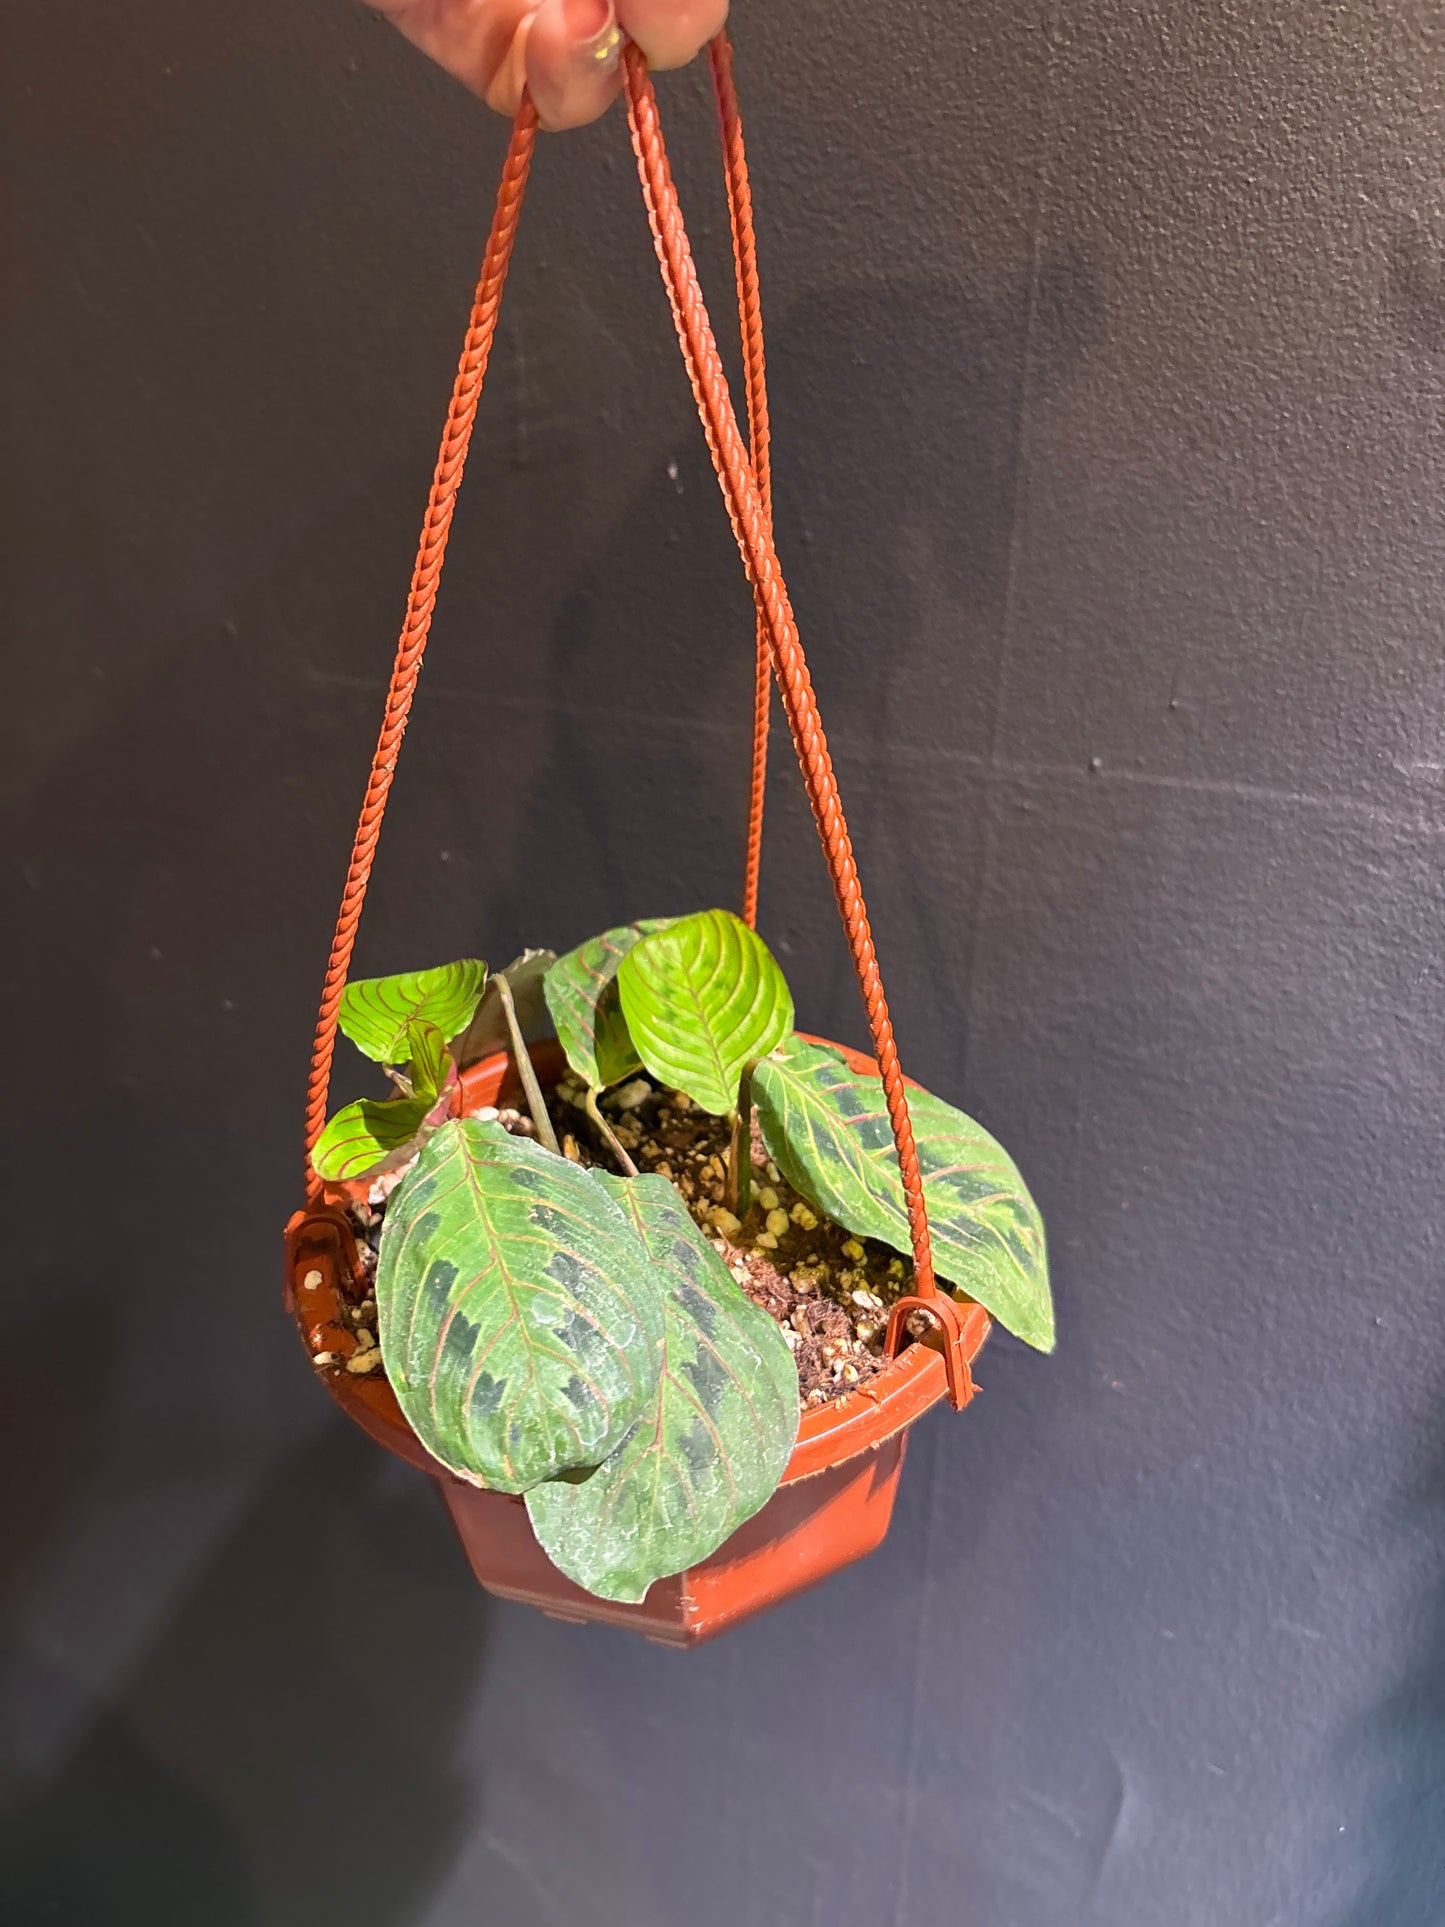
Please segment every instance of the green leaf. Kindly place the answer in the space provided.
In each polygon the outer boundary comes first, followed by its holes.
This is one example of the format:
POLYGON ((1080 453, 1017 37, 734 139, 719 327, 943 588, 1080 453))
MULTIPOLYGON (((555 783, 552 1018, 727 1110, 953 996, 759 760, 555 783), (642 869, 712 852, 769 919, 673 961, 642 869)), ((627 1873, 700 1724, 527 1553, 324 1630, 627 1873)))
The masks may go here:
POLYGON ((737 917, 726 911, 707 911, 684 918, 639 943, 622 961, 617 978, 623 1014, 645 1068, 664 1085, 683 1091, 706 1112, 724 1116, 736 1108, 743 1071, 783 1042, 793 1026, 793 1004, 785 979, 764 943, 737 917))
POLYGON ((486 984, 487 966, 481 960, 468 959, 430 969, 349 983, 343 989, 339 1012, 339 1027, 365 1055, 386 1065, 404 1060, 407 1024, 415 1018, 434 1023, 447 1039, 466 1030, 486 984))
POLYGON ((417 1145, 433 1113, 437 1094, 383 1100, 363 1099, 346 1105, 328 1121, 313 1149, 312 1164, 319 1176, 330 1182, 350 1181, 380 1174, 405 1162, 417 1145))
POLYGON ((622 960, 644 936, 666 929, 671 919, 646 919, 605 931, 557 960, 546 976, 546 1000, 570 1067, 591 1089, 599 1090, 630 1077, 643 1066, 628 1034, 618 997, 616 978, 622 960))
MULTIPOLYGON (((1056 1341, 1042 1220, 1016 1168, 1002 1147, 972 1119, 928 1092, 909 1090, 909 1107, 921 1167, 938 1275, 985 1307, 1004 1326, 1038 1350, 1051 1351, 1056 1341)), ((754 1072, 753 1094, 764 1141, 791 1185, 819 1209, 857 1235, 875 1237, 907 1255, 910 1245, 906 1209, 890 1124, 879 1079, 851 1071, 836 1051, 795 1037, 754 1072)))
POLYGON ((466 1032, 453 1046, 457 1063, 464 1068, 511 1046, 497 979, 505 978, 512 992, 519 1025, 524 1041, 532 1042, 549 1033, 547 1006, 543 995, 545 975, 556 960, 553 950, 529 948, 503 970, 492 972, 466 1032))
POLYGON ((435 1099, 455 1076, 445 1036, 435 1024, 424 1020, 414 1020, 407 1024, 404 1041, 407 1063, 407 1075, 413 1094, 418 1098, 435 1099))
POLYGON ((653 1174, 629 1181, 603 1175, 608 1188, 630 1214, 667 1293, 662 1373, 652 1406, 612 1456, 586 1476, 546 1482, 527 1492, 528 1511, 539 1543, 562 1572, 596 1596, 627 1602, 641 1601, 653 1581, 703 1560, 764 1505, 779 1484, 795 1441, 800 1412, 796 1365, 778 1323, 749 1299, 690 1217, 673 1185, 653 1174))
POLYGON ((343 1107, 327 1123, 311 1156, 314 1169, 329 1182, 349 1181, 395 1169, 419 1149, 423 1136, 446 1118, 457 1074, 441 1031, 432 1023, 414 1020, 407 1025, 401 1048, 406 1061, 405 1073, 394 1067, 390 1073, 403 1094, 388 1100, 363 1099, 343 1107))
POLYGON ((614 1451, 647 1408, 659 1382, 663 1329, 663 1295, 642 1242, 598 1176, 486 1121, 448 1121, 432 1135, 386 1213, 376 1281, 380 1342, 387 1373, 406 1418, 434 1458, 471 1481, 514 1494, 571 1468, 595 1466, 614 1451))

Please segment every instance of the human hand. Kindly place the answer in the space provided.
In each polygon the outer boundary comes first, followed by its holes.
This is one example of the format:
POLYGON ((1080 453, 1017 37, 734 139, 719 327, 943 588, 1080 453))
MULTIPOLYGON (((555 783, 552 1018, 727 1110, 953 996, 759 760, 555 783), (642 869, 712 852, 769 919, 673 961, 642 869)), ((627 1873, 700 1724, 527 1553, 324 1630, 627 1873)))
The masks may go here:
POLYGON ((620 54, 624 35, 636 43, 654 69, 685 66, 724 25, 729 0, 369 0, 414 43, 501 113, 514 114, 526 85, 545 128, 559 129, 582 125, 602 115, 621 87, 620 54))

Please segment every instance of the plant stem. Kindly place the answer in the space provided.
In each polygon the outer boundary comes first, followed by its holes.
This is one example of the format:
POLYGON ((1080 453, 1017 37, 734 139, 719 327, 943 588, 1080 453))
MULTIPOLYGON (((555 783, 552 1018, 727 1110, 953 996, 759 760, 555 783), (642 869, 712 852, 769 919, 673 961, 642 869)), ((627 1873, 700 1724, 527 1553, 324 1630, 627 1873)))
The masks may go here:
POLYGON ((540 1142, 555 1154, 560 1155, 560 1149, 535 1071, 518 1024, 511 988, 504 975, 499 974, 494 980, 497 984, 509 1032, 514 1060, 525 1092, 529 1110, 540 1142))
POLYGON ((590 1087, 584 1100, 584 1110, 600 1133, 626 1177, 635 1179, 638 1175, 637 1168, 602 1114, 598 1104, 598 1090, 590 1087))
POLYGON ((726 1188, 727 1208, 741 1221, 751 1208, 751 1124, 752 1116, 751 1093, 751 1070, 744 1072, 740 1085, 738 1106, 732 1117, 732 1130, 727 1163, 726 1188))

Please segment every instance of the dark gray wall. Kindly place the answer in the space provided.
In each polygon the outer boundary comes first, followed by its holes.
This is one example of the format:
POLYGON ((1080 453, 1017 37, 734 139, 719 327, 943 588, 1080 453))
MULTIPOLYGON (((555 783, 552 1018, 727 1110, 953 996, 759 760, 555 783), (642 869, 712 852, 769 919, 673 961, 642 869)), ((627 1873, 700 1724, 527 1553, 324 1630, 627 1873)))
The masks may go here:
MULTIPOLYGON (((1434 1927, 1445 1915, 1445 1556, 1441 1210, 1445 234, 1439 191, 1445 48, 1426 0, 1075 0, 742 1, 736 29, 759 197, 775 413, 780 539, 836 748, 907 1063, 1015 1149, 1052 1226, 1062 1343, 1052 1362, 994 1341, 974 1409, 921 1424, 889 1545, 817 1594, 691 1658, 489 1603, 473 1589, 430 1491, 329 1414, 279 1313, 277 1274, 313 1001, 504 130, 345 0, 9 0, 0 50, 20 274, 7 295, 8 867, 4 1535, 7 1920, 93 1927, 1434 1927)), ((574 940, 610 920, 731 898, 745 788, 750 611, 674 349, 619 118, 542 150, 439 622, 361 946, 364 968, 574 940)), ((778 754, 764 915, 809 1025, 859 1039, 861 1019, 794 771, 778 754)), ((705 90, 696 73, 665 84, 680 176, 721 318, 731 281, 705 90)))

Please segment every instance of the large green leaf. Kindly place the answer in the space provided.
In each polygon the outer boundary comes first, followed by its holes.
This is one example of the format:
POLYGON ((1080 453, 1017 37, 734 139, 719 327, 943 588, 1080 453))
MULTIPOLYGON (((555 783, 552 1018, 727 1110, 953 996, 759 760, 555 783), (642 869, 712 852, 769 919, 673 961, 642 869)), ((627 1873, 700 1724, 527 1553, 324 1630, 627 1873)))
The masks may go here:
POLYGON ((423 1019, 435 1025, 449 1039, 466 1030, 486 984, 487 966, 481 960, 467 959, 430 969, 349 983, 343 988, 338 1019, 341 1029, 364 1054, 385 1065, 403 1062, 406 1028, 413 1019, 423 1019))
POLYGON ((536 1538, 560 1570, 593 1594, 620 1601, 639 1602, 653 1581, 704 1559, 772 1496, 786 1467, 799 1425, 797 1368, 778 1324, 747 1297, 690 1217, 672 1184, 649 1174, 630 1181, 605 1176, 604 1181, 630 1214, 667 1294, 662 1374, 652 1407, 611 1457, 589 1474, 533 1486, 526 1498, 536 1538))
MULTIPOLYGON (((1000 1145, 973 1120, 929 1092, 909 1090, 909 1108, 920 1161, 938 1275, 980 1303, 1015 1335, 1044 1352, 1053 1350, 1055 1335, 1042 1220, 1014 1164, 1000 1145)), ((753 1094, 764 1140, 791 1185, 823 1212, 857 1235, 874 1237, 907 1254, 911 1244, 894 1142, 879 1079, 851 1071, 835 1050, 794 1038, 754 1072, 753 1094)))
POLYGON ((591 1089, 601 1090, 632 1075, 643 1067, 623 1019, 615 981, 621 961, 643 937, 669 927, 670 919, 645 919, 606 931, 556 960, 546 976, 546 1001, 570 1067, 591 1089))
POLYGON ((663 1295, 646 1250, 599 1177, 490 1122, 459 1119, 436 1130, 387 1210, 376 1281, 380 1341, 387 1372, 405 1416, 432 1455, 461 1476, 502 1491, 517 1492, 570 1468, 595 1466, 612 1453, 648 1407, 658 1385, 663 1335, 663 1295))
POLYGON ((782 972, 761 940, 737 917, 726 911, 709 911, 682 918, 637 944, 623 960, 616 974, 623 1014, 643 1065, 663 1084, 681 1090, 706 1111, 723 1116, 737 1107, 741 1077, 752 1063, 777 1047, 792 1032, 793 1002, 782 972))
POLYGON ((459 1067, 465 1068, 496 1052, 510 1049, 510 1038, 499 987, 499 979, 505 979, 511 990, 519 1027, 525 1041, 532 1042, 548 1034, 548 1014, 544 994, 544 979, 557 958, 549 949, 527 949, 503 970, 492 972, 466 1032, 453 1046, 459 1067))

